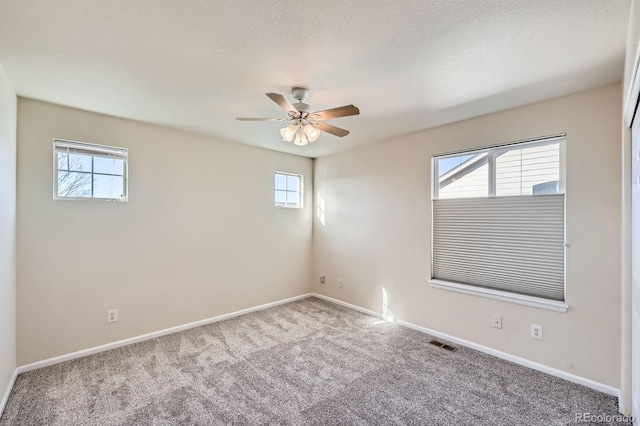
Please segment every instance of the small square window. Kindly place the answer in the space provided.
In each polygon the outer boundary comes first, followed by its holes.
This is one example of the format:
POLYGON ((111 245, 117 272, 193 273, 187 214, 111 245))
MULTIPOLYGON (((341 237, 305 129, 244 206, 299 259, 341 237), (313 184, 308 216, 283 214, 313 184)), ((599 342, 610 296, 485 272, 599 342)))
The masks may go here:
POLYGON ((303 180, 303 176, 301 175, 279 172, 275 172, 275 207, 302 208, 303 180))
POLYGON ((97 199, 127 201, 128 149, 84 143, 55 139, 53 144, 54 158, 54 199, 97 199))

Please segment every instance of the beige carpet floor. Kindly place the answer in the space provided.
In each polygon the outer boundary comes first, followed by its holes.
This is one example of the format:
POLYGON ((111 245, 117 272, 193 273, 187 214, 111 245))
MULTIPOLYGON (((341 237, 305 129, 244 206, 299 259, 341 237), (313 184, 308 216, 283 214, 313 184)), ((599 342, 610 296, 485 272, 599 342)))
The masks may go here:
POLYGON ((314 298, 303 300, 33 371, 19 375, 0 421, 0 426, 27 425, 233 425, 275 424, 300 425, 562 425, 578 423, 575 414, 616 415, 616 398, 464 347, 453 353, 431 345, 431 336, 314 298))

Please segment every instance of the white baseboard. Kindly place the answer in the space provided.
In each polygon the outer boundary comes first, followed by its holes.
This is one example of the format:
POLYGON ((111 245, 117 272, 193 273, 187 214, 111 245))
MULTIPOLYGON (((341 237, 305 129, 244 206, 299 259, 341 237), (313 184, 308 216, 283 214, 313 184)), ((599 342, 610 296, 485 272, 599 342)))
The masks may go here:
POLYGON ((310 297, 311 293, 300 295, 265 304, 237 311, 190 323, 161 330, 110 343, 43 360, 17 367, 17 373, 21 373, 49 366, 90 355, 151 339, 197 327, 232 318, 238 316, 257 311, 288 303, 310 297))
POLYGON ((382 316, 380 313, 367 309, 336 299, 321 294, 315 293, 310 293, 309 296, 314 297, 328 301, 332 303, 346 307, 375 317, 382 318, 382 316))
POLYGON ((16 379, 19 373, 16 368, 14 372, 12 377, 9 382, 5 393, 0 401, 0 417, 1 417, 3 413, 10 394, 11 392, 16 379))
MULTIPOLYGON (((620 398, 620 390, 611 386, 561 370, 520 357, 463 339, 459 338, 434 330, 401 320, 395 319, 394 323, 461 345, 535 370, 602 392, 620 398)), ((309 295, 349 308, 380 318, 383 318, 380 313, 351 304, 316 293, 312 293, 309 295)))

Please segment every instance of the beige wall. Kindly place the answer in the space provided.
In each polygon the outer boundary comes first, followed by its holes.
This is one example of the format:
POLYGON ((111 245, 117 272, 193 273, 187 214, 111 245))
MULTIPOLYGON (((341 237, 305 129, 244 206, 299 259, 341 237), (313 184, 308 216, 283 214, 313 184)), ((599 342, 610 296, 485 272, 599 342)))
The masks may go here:
POLYGON ((397 318, 553 367, 618 388, 620 383, 620 149, 621 85, 616 85, 476 118, 315 160, 315 189, 325 200, 325 226, 316 219, 314 227, 314 246, 313 291, 380 312, 383 289, 388 295, 390 309, 397 318), (426 283, 430 275, 430 159, 435 154, 553 134, 567 132, 566 152, 567 259, 567 301, 571 309, 564 314, 433 288, 426 283), (530 339, 531 323, 544 326, 544 341, 530 339), (503 329, 492 329, 493 314, 503 316, 503 329), (323 286, 317 278, 321 273, 328 277, 323 286), (338 278, 344 278, 344 288, 337 287, 338 278))
POLYGON ((24 364, 118 340, 306 293, 310 290, 312 209, 279 209, 274 207, 274 170, 304 174, 307 178, 306 206, 312 206, 312 160, 242 145, 223 142, 183 132, 20 98, 18 104, 18 282, 17 302, 18 365, 24 364), (61 138, 129 148, 129 203, 97 201, 53 201, 52 196, 52 138, 61 138), (119 309, 119 322, 106 324, 107 309, 119 309))
POLYGON ((3 69, 0 65, 0 401, 5 397, 5 392, 16 368, 16 299, 15 295, 16 287, 16 114, 17 102, 15 93, 3 69))

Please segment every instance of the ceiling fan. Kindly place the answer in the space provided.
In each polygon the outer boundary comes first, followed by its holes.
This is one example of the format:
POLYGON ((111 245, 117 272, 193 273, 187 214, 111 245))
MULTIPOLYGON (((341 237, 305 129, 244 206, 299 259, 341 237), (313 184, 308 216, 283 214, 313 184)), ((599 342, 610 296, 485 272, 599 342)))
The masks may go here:
POLYGON ((283 140, 289 142, 293 141, 297 146, 303 146, 318 139, 321 131, 329 133, 339 137, 343 137, 349 134, 349 131, 324 122, 325 120, 355 115, 359 115, 359 109, 353 105, 347 105, 340 107, 320 111, 312 112, 310 105, 304 102, 309 95, 309 89, 302 87, 292 87, 292 95, 298 102, 292 104, 282 95, 275 93, 266 93, 267 96, 287 112, 289 118, 250 118, 238 117, 237 120, 244 121, 278 121, 282 122, 293 121, 293 123, 280 130, 283 140))

